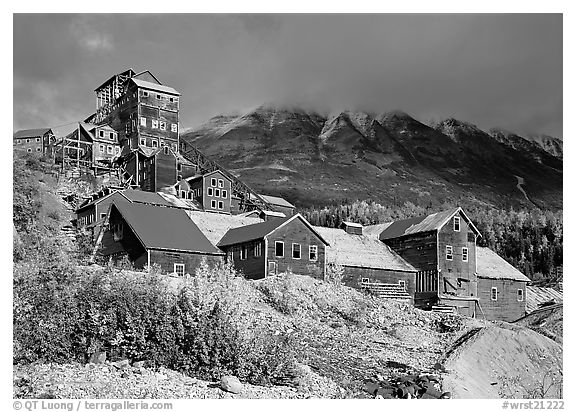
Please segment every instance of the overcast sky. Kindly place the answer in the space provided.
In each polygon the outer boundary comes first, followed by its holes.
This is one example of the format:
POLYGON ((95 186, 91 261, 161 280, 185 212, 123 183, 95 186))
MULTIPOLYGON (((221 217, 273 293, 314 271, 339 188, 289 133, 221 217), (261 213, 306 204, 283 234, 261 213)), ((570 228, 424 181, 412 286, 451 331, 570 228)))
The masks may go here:
POLYGON ((111 76, 128 68, 138 71, 149 69, 165 84, 182 92, 180 120, 184 128, 197 126, 217 114, 247 111, 264 103, 297 105, 323 112, 351 109, 379 112, 400 109, 425 122, 451 117, 475 123, 482 129, 498 127, 522 133, 543 133, 562 138, 562 15, 395 15, 389 14, 357 15, 14 15, 14 129, 61 125, 83 119, 95 110, 94 89, 111 76))

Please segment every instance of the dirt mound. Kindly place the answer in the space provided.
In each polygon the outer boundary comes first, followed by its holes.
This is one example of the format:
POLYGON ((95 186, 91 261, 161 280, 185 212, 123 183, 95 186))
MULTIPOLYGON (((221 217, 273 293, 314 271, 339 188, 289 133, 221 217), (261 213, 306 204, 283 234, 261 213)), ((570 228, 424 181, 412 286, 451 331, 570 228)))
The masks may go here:
POLYGON ((444 390, 452 392, 454 398, 480 399, 487 398, 562 398, 562 346, 550 339, 526 327, 501 323, 491 324, 471 334, 451 350, 445 363, 448 374, 444 377, 443 386, 444 390))
POLYGON ((518 320, 515 323, 529 328, 546 336, 554 340, 560 344, 563 342, 563 304, 555 304, 538 309, 518 320))

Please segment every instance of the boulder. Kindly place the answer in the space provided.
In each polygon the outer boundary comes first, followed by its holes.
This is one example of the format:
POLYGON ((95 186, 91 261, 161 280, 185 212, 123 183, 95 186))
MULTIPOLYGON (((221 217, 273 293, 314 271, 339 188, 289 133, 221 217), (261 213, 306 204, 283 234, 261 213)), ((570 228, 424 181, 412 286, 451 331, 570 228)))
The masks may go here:
POLYGON ((236 394, 241 393, 243 389, 243 385, 236 376, 227 375, 222 377, 220 381, 220 388, 228 392, 236 394))

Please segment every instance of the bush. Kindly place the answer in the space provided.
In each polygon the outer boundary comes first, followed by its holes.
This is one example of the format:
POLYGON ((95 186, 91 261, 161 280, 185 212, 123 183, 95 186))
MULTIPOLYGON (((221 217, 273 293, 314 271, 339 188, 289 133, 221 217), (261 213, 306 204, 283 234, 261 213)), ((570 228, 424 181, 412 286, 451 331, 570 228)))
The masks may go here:
POLYGON ((267 282, 261 283, 257 286, 264 294, 269 302, 275 309, 284 314, 293 315, 297 313, 301 305, 300 299, 298 297, 293 273, 289 271, 289 272, 278 275, 276 282, 267 282))
POLYGON ((332 284, 339 286, 343 284, 344 273, 345 271, 344 267, 337 262, 333 262, 327 265, 326 272, 326 281, 332 284))

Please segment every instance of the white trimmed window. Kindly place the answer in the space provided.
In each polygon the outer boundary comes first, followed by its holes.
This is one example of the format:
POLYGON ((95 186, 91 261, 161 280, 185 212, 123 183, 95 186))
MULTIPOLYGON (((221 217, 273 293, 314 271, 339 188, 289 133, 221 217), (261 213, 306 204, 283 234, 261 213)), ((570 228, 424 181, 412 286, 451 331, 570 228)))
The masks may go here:
POLYGON ((213 188, 211 187, 210 186, 207 190, 207 195, 209 196, 213 196, 213 188))
POLYGON ((100 152, 103 153, 105 152, 105 145, 101 144, 100 143, 99 148, 100 152))
POLYGON ((30 143, 30 139, 26 139, 26 143, 30 143))
POLYGON ((222 198, 226 199, 227 197, 227 190, 222 190, 221 193, 222 194, 222 198))
POLYGON ((146 146, 146 139, 144 138, 140 138, 140 145, 145 146, 146 146))
POLYGON ((301 245, 296 243, 293 243, 292 246, 292 255, 293 259, 300 259, 301 257, 301 245))
POLYGON ((214 196, 219 197, 220 197, 220 189, 214 189, 214 196))
POLYGON ((259 242, 255 244, 254 249, 254 257, 259 257, 261 256, 261 252, 262 246, 260 242, 259 242))
POLYGON ((166 129, 166 122, 162 121, 160 123, 160 130, 161 130, 165 131, 166 129))
POLYGON ((40 142, 40 138, 36 138, 36 142, 39 143, 40 142))
POLYGON ((116 135, 112 132, 110 132, 109 136, 110 140, 114 140, 115 136, 116 135))
POLYGON ((212 178, 211 181, 211 186, 216 187, 217 184, 216 183, 217 179, 216 178, 212 178))
POLYGON ((524 290, 522 289, 518 289, 517 292, 517 300, 518 302, 522 302, 524 299, 524 290))
POLYGON ((158 127, 158 120, 154 119, 152 121, 152 129, 157 129, 158 127))
POLYGON ((173 124, 175 123, 171 124, 171 132, 176 132, 178 131, 178 127, 177 124, 173 124))
POLYGON ((142 93, 143 97, 148 97, 149 95, 148 91, 143 91, 142 93))
POLYGON ((216 200, 212 200, 211 203, 211 207, 212 209, 216 209, 216 200))
POLYGON ((218 179, 218 186, 219 188, 223 188, 224 186, 224 181, 222 179, 218 179))
POLYGON ((498 299, 498 291, 497 287, 492 287, 491 290, 491 300, 493 301, 497 301, 498 299))
POLYGON ((27 152, 31 153, 33 151, 31 150, 33 149, 29 148, 28 147, 27 152))
POLYGON ((99 134, 100 137, 104 137, 104 132, 105 131, 101 130, 100 129, 99 134))
POLYGON ((108 154, 112 154, 114 153, 114 149, 113 146, 109 146, 111 145, 107 146, 107 152, 108 154))
POLYGON ((460 217, 458 216, 454 216, 453 223, 453 227, 454 231, 460 231, 460 217))
POLYGON ((240 249, 240 260, 246 260, 247 256, 247 246, 243 245, 242 245, 240 249))
POLYGON ((185 264, 179 263, 174 263, 174 273, 176 273, 179 277, 183 277, 185 272, 185 264))
POLYGON ((106 217, 106 213, 100 213, 100 217, 101 219, 106 217))
POLYGON ((39 148, 38 146, 36 149, 37 152, 40 152, 41 150, 40 146, 39 148))
POLYGON ((468 260, 468 249, 467 247, 463 247, 462 250, 462 260, 465 262, 469 261, 468 260))
POLYGON ((280 241, 276 241, 275 244, 275 256, 280 258, 284 257, 284 242, 280 241))
POLYGON ((164 97, 160 94, 156 94, 156 98, 159 100, 162 100, 163 98, 164 97))
POLYGON ((158 148, 158 142, 155 138, 153 141, 152 139, 152 147, 156 148, 157 146, 158 148))
POLYGON ((405 291, 406 289, 406 284, 405 280, 399 280, 399 284, 405 291))
POLYGON ((451 245, 447 245, 446 248, 446 260, 452 261, 453 259, 453 247, 451 245))
POLYGON ((309 246, 309 260, 312 261, 317 261, 318 257, 318 248, 316 245, 313 245, 309 246))
POLYGON ((141 126, 145 126, 147 125, 146 122, 146 118, 144 117, 140 117, 140 124, 141 126))
POLYGON ((219 210, 223 210, 224 206, 223 202, 222 201, 218 201, 218 208, 219 210))

